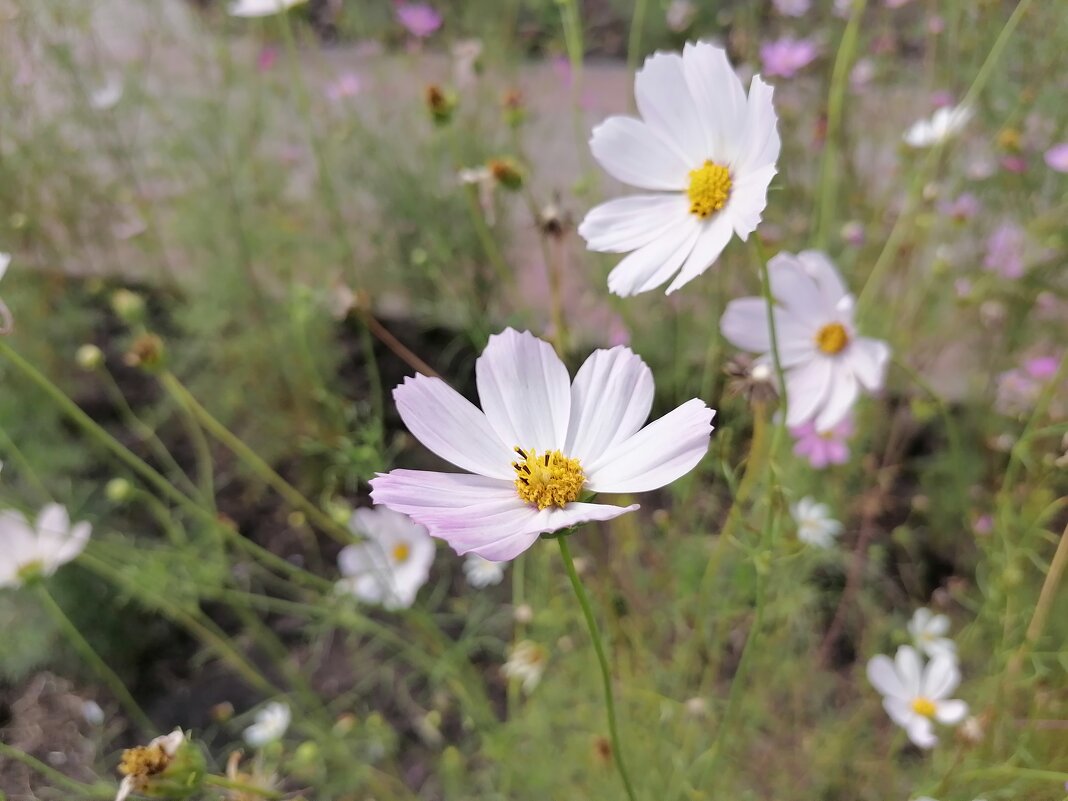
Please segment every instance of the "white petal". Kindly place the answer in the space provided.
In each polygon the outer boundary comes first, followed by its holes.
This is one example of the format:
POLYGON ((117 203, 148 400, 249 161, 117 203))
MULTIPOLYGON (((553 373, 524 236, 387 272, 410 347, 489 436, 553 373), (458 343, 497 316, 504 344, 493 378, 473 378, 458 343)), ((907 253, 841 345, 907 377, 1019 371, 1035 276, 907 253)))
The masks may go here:
POLYGON ((905 645, 899 647, 895 655, 895 666, 903 687, 908 696, 914 698, 921 695, 921 681, 923 669, 921 660, 916 650, 910 646, 905 645))
POLYGON ((818 413, 815 419, 816 430, 821 433, 829 431, 841 422, 848 414, 859 394, 859 388, 858 383, 852 372, 838 359, 830 360, 832 371, 829 391, 822 409, 818 413))
POLYGON ((938 737, 933 733, 933 727, 929 719, 916 715, 906 727, 906 732, 912 743, 921 748, 926 749, 931 748, 938 743, 938 737))
POLYGON ((687 215, 657 239, 630 254, 617 265, 608 276, 608 287, 612 293, 625 297, 653 289, 667 281, 680 267, 693 248, 700 231, 698 219, 692 215, 687 215))
POLYGON ((689 214, 688 199, 684 193, 655 195, 639 195, 611 200, 590 210, 578 228, 578 233, 586 242, 588 249, 601 252, 625 253, 646 245, 689 214))
POLYGON ((950 625, 950 620, 946 615, 940 614, 931 616, 928 610, 929 619, 925 628, 932 636, 939 637, 943 636, 949 631, 950 625))
POLYGON ((912 710, 909 702, 899 698, 887 696, 883 700, 883 707, 894 723, 906 729, 916 716, 912 710))
MULTIPOLYGON (((570 414, 570 379, 567 369, 550 344, 538 339, 528 332, 519 332, 509 328, 499 334, 491 336, 486 348, 476 362, 476 381, 481 404, 487 418, 500 440, 507 444, 509 453, 516 447, 541 451, 563 448, 566 438, 570 414)), ((514 471, 509 471, 509 477, 514 479, 514 471)))
POLYGON ((678 54, 659 52, 648 57, 635 76, 635 96, 637 108, 646 124, 664 141, 672 144, 678 154, 695 169, 709 156, 706 146, 704 130, 685 78, 682 58, 678 54))
POLYGON ((720 322, 720 328, 724 337, 734 346, 747 351, 758 353, 769 353, 771 348, 768 324, 767 305, 763 298, 750 297, 733 300, 728 303, 720 322))
POLYGON ((923 677, 921 692, 925 697, 937 700, 946 698, 956 689, 960 681, 960 673, 954 657, 943 654, 933 658, 929 663, 923 677))
POLYGON ((0 280, 4 277, 11 262, 12 258, 9 254, 0 252, 0 280))
POLYGON ((591 463, 610 446, 634 434, 648 418, 653 403, 654 383, 651 371, 641 358, 625 347, 620 346, 609 350, 596 350, 589 356, 577 373, 571 388, 571 415, 565 453, 585 464, 591 463))
POLYGON ((508 481, 467 474, 398 469, 386 474, 380 474, 370 481, 373 501, 415 519, 414 514, 424 509, 457 508, 491 502, 501 502, 517 496, 514 485, 514 470, 510 470, 511 475, 508 481))
POLYGON ((781 252, 768 261, 768 273, 771 285, 771 292, 776 301, 802 320, 811 320, 817 316, 830 317, 834 314, 834 307, 824 303, 818 287, 796 256, 786 252, 781 252))
POLYGON ((90 538, 92 529, 89 523, 84 521, 74 524, 71 528, 69 534, 55 551, 52 558, 55 568, 72 561, 83 552, 90 538))
POLYGON ((936 710, 935 717, 938 722, 947 725, 956 725, 962 722, 969 712, 969 708, 966 702, 959 700, 945 700, 936 704, 936 710))
POLYGON ((730 216, 724 211, 701 225, 701 231, 693 248, 683 265, 679 273, 665 291, 670 294, 683 286, 707 270, 716 261, 731 238, 733 229, 730 216))
POLYGON ((735 232, 745 242, 750 234, 762 220, 762 213, 767 204, 767 192, 771 182, 777 173, 775 165, 771 163, 741 176, 733 183, 729 202, 723 211, 731 218, 735 232))
POLYGON ((886 655, 877 655, 868 662, 867 669, 867 676, 870 682, 879 693, 890 698, 903 699, 906 693, 893 661, 886 655))
POLYGON ((715 412, 698 399, 692 399, 666 415, 651 423, 632 436, 612 446, 595 462, 587 468, 587 487, 594 492, 620 493, 649 491, 666 485, 692 470, 706 454, 712 427, 711 422, 715 412))
POLYGON ((418 375, 405 379, 404 383, 395 388, 393 394, 399 414, 409 431, 424 445, 435 454, 461 468, 486 476, 509 480, 515 472, 510 468, 512 445, 503 443, 490 425, 485 414, 440 379, 418 375))
POLYGON ((689 172, 697 166, 685 160, 675 149, 641 121, 630 117, 615 116, 609 118, 593 129, 590 141, 591 152, 600 165, 617 180, 635 187, 652 190, 673 191, 683 191, 689 186, 689 172))
POLYGON ((682 55, 685 77, 696 112, 705 134, 706 157, 723 164, 734 162, 741 144, 747 105, 746 94, 739 78, 729 63, 725 50, 707 42, 686 43, 682 55))
POLYGON ((849 365, 857 379, 866 390, 873 392, 880 390, 883 385, 887 366, 890 356, 890 348, 886 343, 879 340, 864 338, 856 338, 849 346, 847 358, 849 365))
POLYGON ((825 252, 814 250, 806 250, 797 254, 797 258, 801 263, 810 277, 814 280, 825 304, 829 307, 834 308, 842 298, 849 294, 835 266, 825 252))
POLYGON ((752 80, 749 90, 744 131, 742 135, 742 147, 738 156, 733 163, 739 177, 762 167, 775 164, 780 153, 781 143, 777 128, 777 119, 773 102, 773 88, 767 84, 757 75, 752 80))
POLYGON ((801 425, 809 421, 822 405, 830 390, 832 371, 829 359, 818 357, 807 363, 799 365, 788 370, 785 375, 788 401, 787 424, 792 427, 801 425))

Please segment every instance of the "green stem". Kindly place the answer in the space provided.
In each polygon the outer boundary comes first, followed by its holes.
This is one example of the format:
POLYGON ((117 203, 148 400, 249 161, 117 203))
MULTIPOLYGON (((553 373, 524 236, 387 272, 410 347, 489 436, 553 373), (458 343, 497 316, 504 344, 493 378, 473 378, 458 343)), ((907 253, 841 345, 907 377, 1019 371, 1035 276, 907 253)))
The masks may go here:
POLYGON ((600 669, 604 691, 609 731, 616 765, 629 801, 636 801, 636 796, 626 769, 623 757, 618 729, 612 686, 611 672, 599 628, 586 592, 576 570, 567 542, 567 534, 557 536, 560 551, 566 571, 582 611, 594 646, 600 669))
POLYGON ((788 398, 784 372, 781 361, 774 313, 775 303, 772 293, 769 273, 767 264, 768 260, 758 236, 754 235, 753 239, 754 247, 759 263, 762 295, 766 306, 769 335, 781 402, 781 419, 773 442, 772 453, 774 454, 778 441, 778 436, 786 424, 788 405, 788 398))
POLYGON ((44 502, 52 501, 53 497, 25 455, 3 428, 0 428, 0 446, 17 465, 19 469, 41 497, 44 502))
POLYGON ((627 64, 628 74, 634 75, 637 65, 647 5, 647 0, 636 0, 630 26, 627 51, 627 64))
POLYGON ((0 741, 0 755, 25 765, 45 778, 54 785, 53 789, 63 788, 72 793, 78 798, 88 798, 109 800, 114 797, 114 788, 110 786, 100 787, 81 783, 68 777, 32 756, 0 741))
POLYGON ((40 601, 47 610, 78 653, 108 687, 136 724, 146 733, 152 733, 156 727, 134 699, 121 680, 95 651, 48 591, 43 582, 38 582, 36 587, 40 601))
POLYGON ((233 780, 220 776, 208 774, 204 778, 205 783, 212 786, 235 791, 240 793, 242 797, 252 795, 267 799, 281 799, 285 797, 283 793, 259 787, 255 785, 233 780))

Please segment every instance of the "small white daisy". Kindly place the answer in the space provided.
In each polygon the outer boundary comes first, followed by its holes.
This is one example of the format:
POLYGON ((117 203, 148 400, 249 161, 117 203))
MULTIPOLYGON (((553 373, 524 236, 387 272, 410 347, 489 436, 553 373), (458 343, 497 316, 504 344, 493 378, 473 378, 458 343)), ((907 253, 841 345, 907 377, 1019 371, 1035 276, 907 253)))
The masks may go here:
POLYGON ((13 510, 0 510, 0 541, 5 545, 0 552, 0 588, 21 586, 26 580, 38 576, 52 576, 59 567, 76 558, 84 549, 91 534, 91 525, 83 521, 72 526, 67 511, 62 505, 53 503, 45 506, 39 514, 35 523, 31 525, 21 513, 13 510))
MULTIPOLYGON (((854 300, 828 257, 820 251, 805 251, 795 255, 784 252, 777 254, 768 264, 772 295, 775 301, 774 316, 776 336, 788 394, 787 425, 797 428, 813 421, 818 432, 828 432, 846 417, 862 388, 870 392, 881 390, 891 349, 883 341, 858 336, 854 322, 854 300)), ((721 320, 721 332, 736 347, 762 354, 760 360, 770 365, 773 361, 765 300, 759 296, 730 301, 721 320)))
POLYGON ((153 789, 151 785, 158 778, 165 781, 167 772, 175 762, 175 757, 188 740, 182 729, 177 728, 169 734, 155 738, 146 745, 125 749, 118 769, 124 776, 114 801, 124 801, 132 794, 141 794, 153 789))
POLYGON ((933 614, 928 608, 918 608, 907 625, 908 632, 916 647, 932 658, 941 654, 956 658, 956 643, 945 635, 949 632, 950 623, 949 618, 943 614, 933 614))
POLYGON ((235 0, 229 7, 228 12, 231 16, 248 18, 269 16, 280 13, 308 0, 235 0))
POLYGON ((271 702, 257 712, 255 718, 255 722, 244 730, 244 738, 247 744, 254 748, 261 748, 266 745, 281 739, 285 734, 291 721, 291 709, 285 702, 271 702))
POLYGON ((707 42, 687 43, 682 54, 660 52, 648 57, 635 78, 635 98, 641 118, 612 116, 593 130, 590 145, 594 157, 608 173, 621 182, 653 193, 611 200, 589 211, 578 230, 592 251, 629 254, 613 269, 608 279, 609 290, 623 297, 654 289, 673 278, 666 292, 672 293, 711 267, 735 233, 743 242, 760 222, 781 146, 772 99, 773 89, 758 76, 752 79, 748 96, 722 49, 707 42))
POLYGON ((910 146, 914 148, 927 148, 946 141, 959 133, 973 117, 973 111, 970 107, 962 106, 938 108, 929 119, 923 119, 916 122, 904 133, 903 140, 910 146))
POLYGON ((943 654, 936 656, 925 667, 918 653, 913 647, 905 645, 898 648, 895 659, 880 654, 870 660, 867 667, 867 675, 871 683, 883 696, 883 706, 893 721, 905 730, 911 742, 921 748, 931 748, 939 741, 933 730, 933 721, 949 725, 960 724, 968 714, 968 705, 963 701, 949 698, 960 682, 959 670, 954 659, 943 654))
POLYGON ((807 544, 822 548, 829 548, 833 546, 836 538, 842 530, 842 524, 831 517, 829 507, 825 504, 816 502, 812 497, 805 497, 791 507, 791 511, 798 528, 798 539, 807 544))
POLYGON ((503 665, 502 670, 506 677, 521 681, 523 691, 529 694, 534 690, 540 681, 547 665, 549 655, 547 649, 543 646, 528 640, 523 640, 510 649, 508 661, 503 665))
POLYGON ((436 548, 425 528, 403 515, 386 508, 364 509, 355 510, 350 521, 350 527, 354 533, 362 537, 365 541, 344 547, 338 557, 339 568, 344 578, 338 582, 338 589, 352 594, 361 600, 393 610, 411 607, 414 602, 418 591, 428 579, 436 548))
POLYGON ((495 562, 486 559, 471 552, 466 558, 462 567, 468 584, 476 588, 484 588, 488 586, 500 584, 503 579, 505 563, 495 562))

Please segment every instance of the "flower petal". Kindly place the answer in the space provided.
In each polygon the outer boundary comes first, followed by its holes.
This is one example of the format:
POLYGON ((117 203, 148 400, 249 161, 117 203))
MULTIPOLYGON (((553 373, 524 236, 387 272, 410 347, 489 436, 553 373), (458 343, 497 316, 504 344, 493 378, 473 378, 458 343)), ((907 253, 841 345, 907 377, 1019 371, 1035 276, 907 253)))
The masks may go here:
MULTIPOLYGON (((543 451, 563 448, 566 439, 570 414, 570 379, 567 369, 550 344, 538 339, 528 332, 519 332, 509 328, 499 334, 490 337, 486 348, 476 362, 476 382, 482 407, 490 424, 510 453, 514 447, 543 451)), ((515 478, 510 470, 508 477, 515 478)))
POLYGON ((959 700, 946 700, 939 702, 936 706, 935 718, 940 723, 948 725, 956 725, 962 722, 969 712, 969 708, 966 702, 959 700))
POLYGON ((729 301, 721 319, 720 328, 723 336, 734 346, 747 351, 758 353, 767 353, 771 350, 766 303, 763 298, 749 297, 729 301))
POLYGON ((773 102, 773 88, 767 84, 757 75, 752 79, 748 96, 745 123, 742 136, 742 146, 738 155, 732 164, 739 176, 752 172, 762 167, 776 164, 781 148, 781 142, 777 129, 777 119, 773 102))
POLYGON ((880 654, 872 658, 867 665, 867 676, 870 682, 879 693, 889 698, 902 699, 906 697, 906 693, 893 661, 888 656, 880 654))
POLYGON ((666 485, 692 470, 706 454, 712 427, 711 422, 715 412, 698 399, 692 399, 666 415, 651 423, 630 437, 615 444, 587 468, 587 488, 595 492, 623 493, 649 491, 666 485))
POLYGON ((588 249, 601 252, 625 253, 640 248, 660 236, 689 213, 688 200, 683 193, 654 195, 638 195, 611 200, 590 210, 578 228, 578 233, 586 242, 588 249))
POLYGON ((666 291, 669 295, 707 270, 718 258, 730 240, 733 230, 730 216, 724 211, 702 225, 700 233, 693 248, 675 279, 668 287, 666 291))
POLYGON ((625 257, 608 275, 608 288, 615 294, 625 297, 653 289, 667 281, 680 267, 692 250, 700 232, 698 218, 689 214, 655 240, 625 257))
POLYGON ((954 657, 944 654, 933 657, 924 673, 921 688, 921 694, 932 699, 945 699, 956 689, 960 681, 960 672, 954 657))
POLYGON ((930 720, 919 715, 915 715, 905 728, 910 741, 917 746, 924 749, 931 748, 938 743, 938 738, 933 732, 933 727, 930 720))
POLYGON ((412 435, 436 455, 463 469, 498 479, 510 479, 514 473, 510 465, 513 445, 502 442, 487 419, 486 415, 440 379, 419 375, 408 378, 394 390, 393 394, 399 414, 412 435))
POLYGON ((899 647, 895 655, 895 666, 903 688, 908 697, 913 698, 921 695, 921 683, 923 671, 921 660, 916 650, 910 646, 905 645, 899 647))
POLYGON ((889 346, 883 341, 867 338, 856 338, 850 345, 847 358, 850 367, 860 384, 869 392, 875 392, 881 389, 885 379, 885 375, 891 352, 889 346))
POLYGON ((746 118, 747 102, 745 91, 736 73, 729 63, 725 50, 708 42, 686 43, 683 50, 683 70, 697 116, 705 134, 705 157, 724 164, 733 163, 743 142, 742 133, 746 118))
POLYGON ((607 350, 596 350, 587 359, 577 373, 571 388, 571 415, 565 453, 585 464, 591 463, 612 445, 634 434, 648 418, 653 403, 654 383, 651 371, 643 360, 626 347, 620 346, 607 350))
POLYGON ((771 182, 777 173, 776 165, 770 164, 738 177, 732 186, 730 199, 723 212, 731 218, 735 232, 745 242, 749 235, 761 221, 763 212, 767 205, 767 193, 771 182))
POLYGON ((832 375, 830 360, 823 358, 814 358, 810 362, 793 367, 786 372, 785 377, 787 388, 787 426, 797 426, 809 421, 822 405, 830 390, 832 375))
POLYGON ((686 81, 682 57, 676 53, 657 52, 647 58, 635 77, 635 98, 637 107, 644 121, 662 140, 671 144, 682 159, 695 168, 701 165, 710 155, 706 148, 705 132, 686 81))
POLYGON ((823 406, 815 418, 815 424, 818 432, 823 433, 832 429, 848 415, 859 394, 859 388, 858 383, 852 372, 838 360, 829 360, 831 364, 832 372, 829 391, 823 406))
POLYGON ((807 273, 815 282, 825 305, 830 308, 834 308, 843 297, 849 294, 835 266, 825 252, 814 250, 806 250, 798 253, 797 258, 807 273))
POLYGON ((772 294, 776 301, 800 320, 811 320, 817 315, 829 317, 833 315, 833 307, 825 304, 817 286, 795 255, 781 251, 768 261, 768 272, 772 294))
POLYGON ((915 716, 908 701, 895 697, 888 696, 884 698, 882 703, 885 710, 895 724, 905 728, 911 723, 915 716))
POLYGON ((686 189, 689 183, 689 173, 696 165, 689 163, 671 146, 642 121, 629 117, 615 116, 607 119, 593 129, 590 141, 591 152, 600 165, 614 178, 626 184, 643 189, 680 192, 686 189))

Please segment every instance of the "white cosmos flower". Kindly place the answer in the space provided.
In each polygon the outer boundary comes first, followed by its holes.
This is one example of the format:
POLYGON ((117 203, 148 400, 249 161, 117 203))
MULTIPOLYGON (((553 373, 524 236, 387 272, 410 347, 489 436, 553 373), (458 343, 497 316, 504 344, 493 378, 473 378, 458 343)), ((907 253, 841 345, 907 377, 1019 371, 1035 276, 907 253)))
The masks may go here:
POLYGON ((281 739, 285 734, 291 721, 291 709, 285 702, 271 702, 257 712, 254 723, 244 730, 244 738, 247 744, 254 748, 261 748, 266 745, 281 739))
POLYGON ((403 515, 386 508, 364 509, 355 510, 350 521, 350 529, 365 541, 344 547, 338 557, 339 568, 344 578, 338 582, 338 590, 352 594, 361 600, 393 610, 411 607, 414 602, 419 589, 426 583, 435 552, 435 547, 425 528, 403 515))
POLYGON ((906 628, 916 647, 922 651, 929 657, 934 657, 941 654, 956 658, 956 643, 945 635, 949 632, 950 623, 949 618, 943 614, 934 614, 928 609, 924 607, 916 610, 906 628))
POLYGON ((607 284, 612 292, 623 297, 651 290, 674 278, 667 291, 672 293, 711 267, 735 233, 744 241, 759 224, 781 146, 772 99, 773 91, 759 76, 752 78, 748 98, 723 49, 706 42, 688 43, 681 54, 659 52, 649 57, 635 77, 635 96, 640 118, 612 116, 592 131, 591 152, 605 170, 619 181, 650 192, 609 201, 589 211, 578 230, 591 251, 630 253, 610 273, 607 284))
POLYGON ((12 258, 10 254, 2 252, 0 252, 0 279, 2 279, 11 263, 12 258))
POLYGON ((52 576, 60 566, 74 559, 84 550, 91 533, 90 523, 80 522, 72 526, 67 511, 62 505, 51 503, 42 509, 33 525, 20 512, 8 509, 0 512, 0 543, 4 544, 0 552, 0 587, 17 587, 33 576, 52 576))
POLYGON ((473 474, 396 470, 371 480, 373 500, 412 517, 462 554, 472 552, 492 561, 512 560, 544 534, 587 522, 609 520, 639 507, 581 502, 586 493, 637 493, 663 487, 693 469, 706 453, 714 411, 695 398, 643 428, 652 406, 654 386, 651 370, 630 349, 621 346, 592 353, 571 382, 567 369, 550 345, 528 333, 508 329, 492 337, 476 364, 476 379, 481 411, 440 379, 416 375, 393 390, 398 410, 409 431, 436 455, 473 474))
POLYGON ((154 738, 145 746, 129 749, 125 752, 119 770, 125 774, 114 801, 124 801, 132 794, 148 789, 154 777, 164 773, 173 761, 179 750, 188 741, 182 729, 176 728, 170 734, 154 738))
POLYGON ((968 714, 968 705, 963 701, 949 698, 959 684, 960 676, 955 659, 943 654, 936 656, 925 666, 916 650, 909 645, 900 646, 893 660, 882 654, 871 659, 866 667, 870 683, 883 695, 883 705, 892 720, 904 729, 912 742, 920 748, 931 748, 939 741, 934 733, 932 721, 952 725, 961 723, 968 714))
POLYGON ((828 548, 832 546, 842 529, 842 524, 831 517, 829 507, 825 504, 816 502, 812 497, 805 497, 791 507, 791 511, 798 528, 798 539, 807 544, 822 548, 828 548))
POLYGON ((229 7, 228 12, 231 16, 248 18, 268 16, 283 12, 308 0, 235 0, 229 7))
MULTIPOLYGON (((834 266, 823 252, 805 251, 799 254, 779 253, 768 263, 772 294, 775 301, 774 319, 780 357, 785 376, 788 403, 787 425, 797 428, 811 421, 819 432, 829 431, 845 418, 863 388, 871 393, 882 388, 890 350, 885 342, 858 336, 854 323, 854 298, 847 291, 834 266)), ((751 297, 730 301, 721 320, 721 332, 734 346, 762 354, 761 362, 773 364, 766 305, 762 297, 751 297)))
POLYGON ((906 144, 914 148, 927 148, 943 142, 951 138, 960 132, 972 118, 974 112, 970 107, 964 106, 943 107, 936 110, 930 119, 923 119, 916 122, 907 130, 903 137, 906 144))
POLYGON ((534 690, 540 681, 545 670, 549 656, 547 649, 543 646, 528 640, 523 640, 510 649, 508 659, 501 669, 507 678, 520 680, 523 691, 529 694, 534 690))
POLYGON ((463 567, 464 574, 469 585, 480 589, 488 586, 500 584, 504 576, 504 564, 488 560, 473 553, 469 553, 466 558, 463 567))

